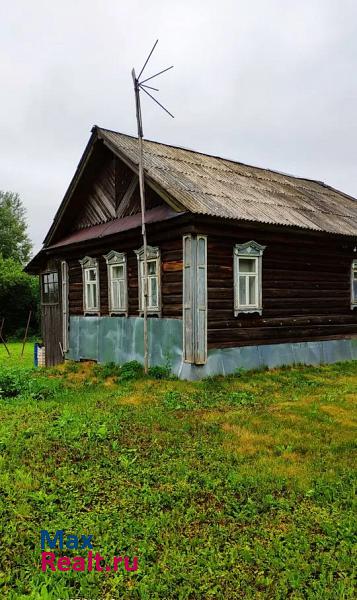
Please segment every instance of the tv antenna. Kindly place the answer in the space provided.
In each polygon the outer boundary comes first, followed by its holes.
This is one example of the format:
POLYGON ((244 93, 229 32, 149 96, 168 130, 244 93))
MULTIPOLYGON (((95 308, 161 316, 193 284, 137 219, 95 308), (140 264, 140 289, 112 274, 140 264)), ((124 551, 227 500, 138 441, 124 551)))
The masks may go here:
POLYGON ((141 209, 141 218, 143 245, 143 278, 140 272, 140 260, 139 263, 139 271, 138 275, 142 283, 143 320, 144 338, 144 372, 148 372, 149 359, 148 354, 148 328, 147 324, 148 302, 148 278, 147 255, 147 242, 145 218, 145 194, 144 177, 143 154, 143 132, 142 115, 140 99, 140 90, 146 94, 160 107, 170 116, 174 117, 148 90, 159 92, 158 89, 146 84, 150 81, 173 68, 173 66, 168 67, 147 78, 143 79, 143 73, 156 47, 158 41, 157 39, 137 77, 133 67, 132 75, 134 86, 136 109, 136 114, 138 133, 139 157, 139 182, 141 209))

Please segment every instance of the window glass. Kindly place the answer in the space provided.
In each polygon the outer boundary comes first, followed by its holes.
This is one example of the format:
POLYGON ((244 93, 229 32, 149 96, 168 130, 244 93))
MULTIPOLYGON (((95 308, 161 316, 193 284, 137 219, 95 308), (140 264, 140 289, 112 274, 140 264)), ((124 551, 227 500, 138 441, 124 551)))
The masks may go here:
POLYGON ((122 265, 111 265, 111 279, 110 283, 111 287, 111 311, 120 310, 125 310, 125 271, 123 263, 122 265))
POLYGON ((246 277, 242 276, 240 276, 239 279, 239 304, 242 305, 242 306, 247 304, 246 297, 246 277))
MULTIPOLYGON (((158 277, 159 263, 159 259, 154 258, 147 261, 147 290, 148 294, 147 301, 147 308, 150 310, 158 310, 159 306, 159 281, 158 277)), ((145 281, 144 272, 144 263, 143 259, 140 259, 141 289, 141 304, 140 309, 143 310, 144 302, 144 285, 145 281)))
POLYGON ((58 303, 58 272, 53 272, 51 273, 46 273, 42 275, 42 304, 54 304, 58 303))
POLYGON ((122 265, 116 265, 112 266, 112 279, 119 279, 123 278, 124 274, 124 266, 122 265))
POLYGON ((156 273, 156 260, 154 261, 149 261, 148 264, 148 275, 155 275, 156 273))
POLYGON ((158 301, 157 279, 155 278, 150 278, 149 283, 149 292, 148 305, 150 308, 154 308, 158 305, 157 299, 158 301))
POLYGON ((255 276, 253 277, 249 277, 249 293, 248 304, 251 305, 255 305, 256 303, 256 278, 255 276))
POLYGON ((239 269, 240 273, 250 273, 248 272, 254 273, 256 269, 256 259, 254 258, 240 258, 239 261, 239 269))
POLYGON ((97 268, 86 268, 85 271, 85 279, 86 283, 85 288, 85 310, 93 310, 98 309, 97 302, 97 268))

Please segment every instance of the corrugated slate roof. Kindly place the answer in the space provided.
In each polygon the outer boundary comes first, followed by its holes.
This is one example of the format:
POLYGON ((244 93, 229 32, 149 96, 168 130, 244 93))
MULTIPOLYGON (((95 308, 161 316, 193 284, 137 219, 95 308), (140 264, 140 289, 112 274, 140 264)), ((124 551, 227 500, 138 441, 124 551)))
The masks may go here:
MULTIPOLYGON (((144 140, 144 169, 148 178, 177 201, 183 210, 198 214, 279 225, 299 227, 312 230, 352 236, 357 235, 357 200, 321 182, 297 177, 248 165, 182 148, 144 140)), ((101 128, 95 127, 98 136, 119 155, 125 156, 134 165, 138 165, 138 147, 137 138, 101 128)))

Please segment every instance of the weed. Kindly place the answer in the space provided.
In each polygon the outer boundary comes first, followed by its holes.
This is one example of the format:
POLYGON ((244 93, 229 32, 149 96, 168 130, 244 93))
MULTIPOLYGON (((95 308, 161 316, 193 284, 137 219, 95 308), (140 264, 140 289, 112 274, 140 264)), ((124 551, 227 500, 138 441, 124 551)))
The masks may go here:
POLYGON ((144 370, 142 365, 137 361, 131 361, 123 364, 120 368, 118 379, 120 381, 129 381, 141 378, 144 374, 144 370))
POLYGON ((148 376, 153 378, 156 379, 167 379, 165 380, 173 379, 177 379, 171 372, 170 368, 167 366, 153 366, 148 369, 148 376))

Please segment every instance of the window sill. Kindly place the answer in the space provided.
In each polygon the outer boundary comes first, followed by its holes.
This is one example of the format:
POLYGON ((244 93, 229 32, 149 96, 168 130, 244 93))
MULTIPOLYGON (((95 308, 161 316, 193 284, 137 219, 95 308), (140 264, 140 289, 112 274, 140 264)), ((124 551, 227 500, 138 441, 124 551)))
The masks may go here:
POLYGON ((128 317, 128 312, 126 311, 110 311, 109 314, 109 316, 113 317, 116 316, 124 317, 128 317))
POLYGON ((262 314, 262 308, 255 307, 257 308, 243 308, 235 309, 234 314, 235 317, 237 317, 241 314, 251 314, 255 313, 261 316, 262 314))
POLYGON ((100 312, 98 311, 84 311, 83 316, 100 316, 100 312))

